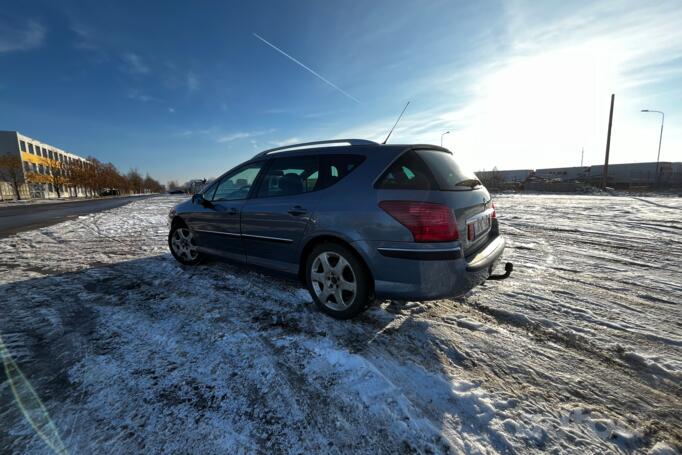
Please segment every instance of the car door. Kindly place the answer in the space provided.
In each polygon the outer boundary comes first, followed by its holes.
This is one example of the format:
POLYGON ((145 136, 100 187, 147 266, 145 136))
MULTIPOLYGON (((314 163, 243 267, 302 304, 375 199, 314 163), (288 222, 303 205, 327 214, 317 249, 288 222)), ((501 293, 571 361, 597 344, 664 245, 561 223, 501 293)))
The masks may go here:
POLYGON ((319 161, 316 155, 273 158, 263 172, 257 192, 243 207, 241 221, 242 236, 247 258, 247 263, 287 273, 298 273, 298 254, 300 243, 316 207, 317 197, 314 191, 319 188, 319 161))
POLYGON ((203 252, 239 262, 245 262, 244 246, 241 237, 241 231, 240 220, 242 209, 265 162, 261 161, 244 165, 222 177, 218 183, 210 187, 202 194, 203 198, 196 202, 200 207, 192 213, 189 223, 195 234, 198 247, 203 252))

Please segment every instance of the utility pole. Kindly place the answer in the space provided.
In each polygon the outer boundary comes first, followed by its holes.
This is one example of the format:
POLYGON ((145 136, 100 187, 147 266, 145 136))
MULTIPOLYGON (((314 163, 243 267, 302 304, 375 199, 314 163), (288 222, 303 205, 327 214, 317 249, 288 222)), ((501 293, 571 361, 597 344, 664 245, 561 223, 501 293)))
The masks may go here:
POLYGON ((644 109, 640 112, 651 112, 661 114, 661 126, 659 140, 658 151, 656 165, 656 181, 655 179, 656 186, 660 186, 660 173, 659 169, 660 155, 661 148, 662 138, 664 123, 664 116, 665 118, 664 112, 655 110, 644 109))
POLYGON ((581 162, 580 167, 583 167, 584 151, 584 146, 581 150, 581 162))
POLYGON ((609 119, 606 148, 605 157, 605 162, 603 171, 602 188, 605 188, 607 184, 608 170, 609 158, 611 137, 612 125, 615 94, 611 94, 611 99, 609 119))

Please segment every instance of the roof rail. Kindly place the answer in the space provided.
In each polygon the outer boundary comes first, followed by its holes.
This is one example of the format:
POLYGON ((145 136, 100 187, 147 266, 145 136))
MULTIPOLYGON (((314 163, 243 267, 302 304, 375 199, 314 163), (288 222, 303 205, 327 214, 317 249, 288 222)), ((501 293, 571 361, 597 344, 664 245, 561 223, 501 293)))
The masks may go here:
POLYGON ((376 142, 368 140, 358 139, 335 139, 333 140, 328 140, 294 144, 287 145, 274 148, 263 151, 254 156, 254 158, 276 153, 278 153, 290 150, 300 149, 317 148, 314 146, 318 146, 328 144, 347 144, 352 146, 361 145, 378 145, 376 142))

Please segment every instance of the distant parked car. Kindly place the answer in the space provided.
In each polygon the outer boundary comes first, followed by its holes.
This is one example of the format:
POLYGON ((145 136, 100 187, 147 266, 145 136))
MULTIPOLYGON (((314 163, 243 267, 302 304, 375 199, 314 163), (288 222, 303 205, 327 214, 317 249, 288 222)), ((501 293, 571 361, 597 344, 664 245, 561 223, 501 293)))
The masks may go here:
POLYGON ((449 150, 431 145, 382 145, 369 141, 353 139, 315 142, 266 150, 217 179, 203 191, 171 210, 168 243, 173 256, 182 264, 193 265, 210 256, 299 277, 306 285, 314 301, 321 310, 336 318, 350 318, 361 312, 376 298, 422 300, 461 296, 488 278, 505 247, 505 240, 499 233, 495 207, 488 192, 473 174, 461 168, 449 150))
POLYGON ((99 193, 100 196, 117 196, 120 194, 119 190, 111 188, 108 188, 101 190, 99 193))
POLYGON ((181 190, 177 189, 172 189, 174 190, 169 190, 167 193, 171 195, 174 195, 185 194, 185 192, 181 190))

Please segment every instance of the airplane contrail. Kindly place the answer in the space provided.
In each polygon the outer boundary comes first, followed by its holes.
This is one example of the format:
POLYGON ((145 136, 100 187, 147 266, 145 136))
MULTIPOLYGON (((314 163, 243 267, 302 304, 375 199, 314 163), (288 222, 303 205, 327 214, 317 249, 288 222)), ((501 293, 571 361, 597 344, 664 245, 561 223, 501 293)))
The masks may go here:
POLYGON ((292 56, 288 54, 281 49, 276 46, 255 33, 252 35, 266 44, 277 51, 297 64, 321 80, 347 97, 359 104, 362 104, 359 100, 330 81, 301 62, 292 56))

